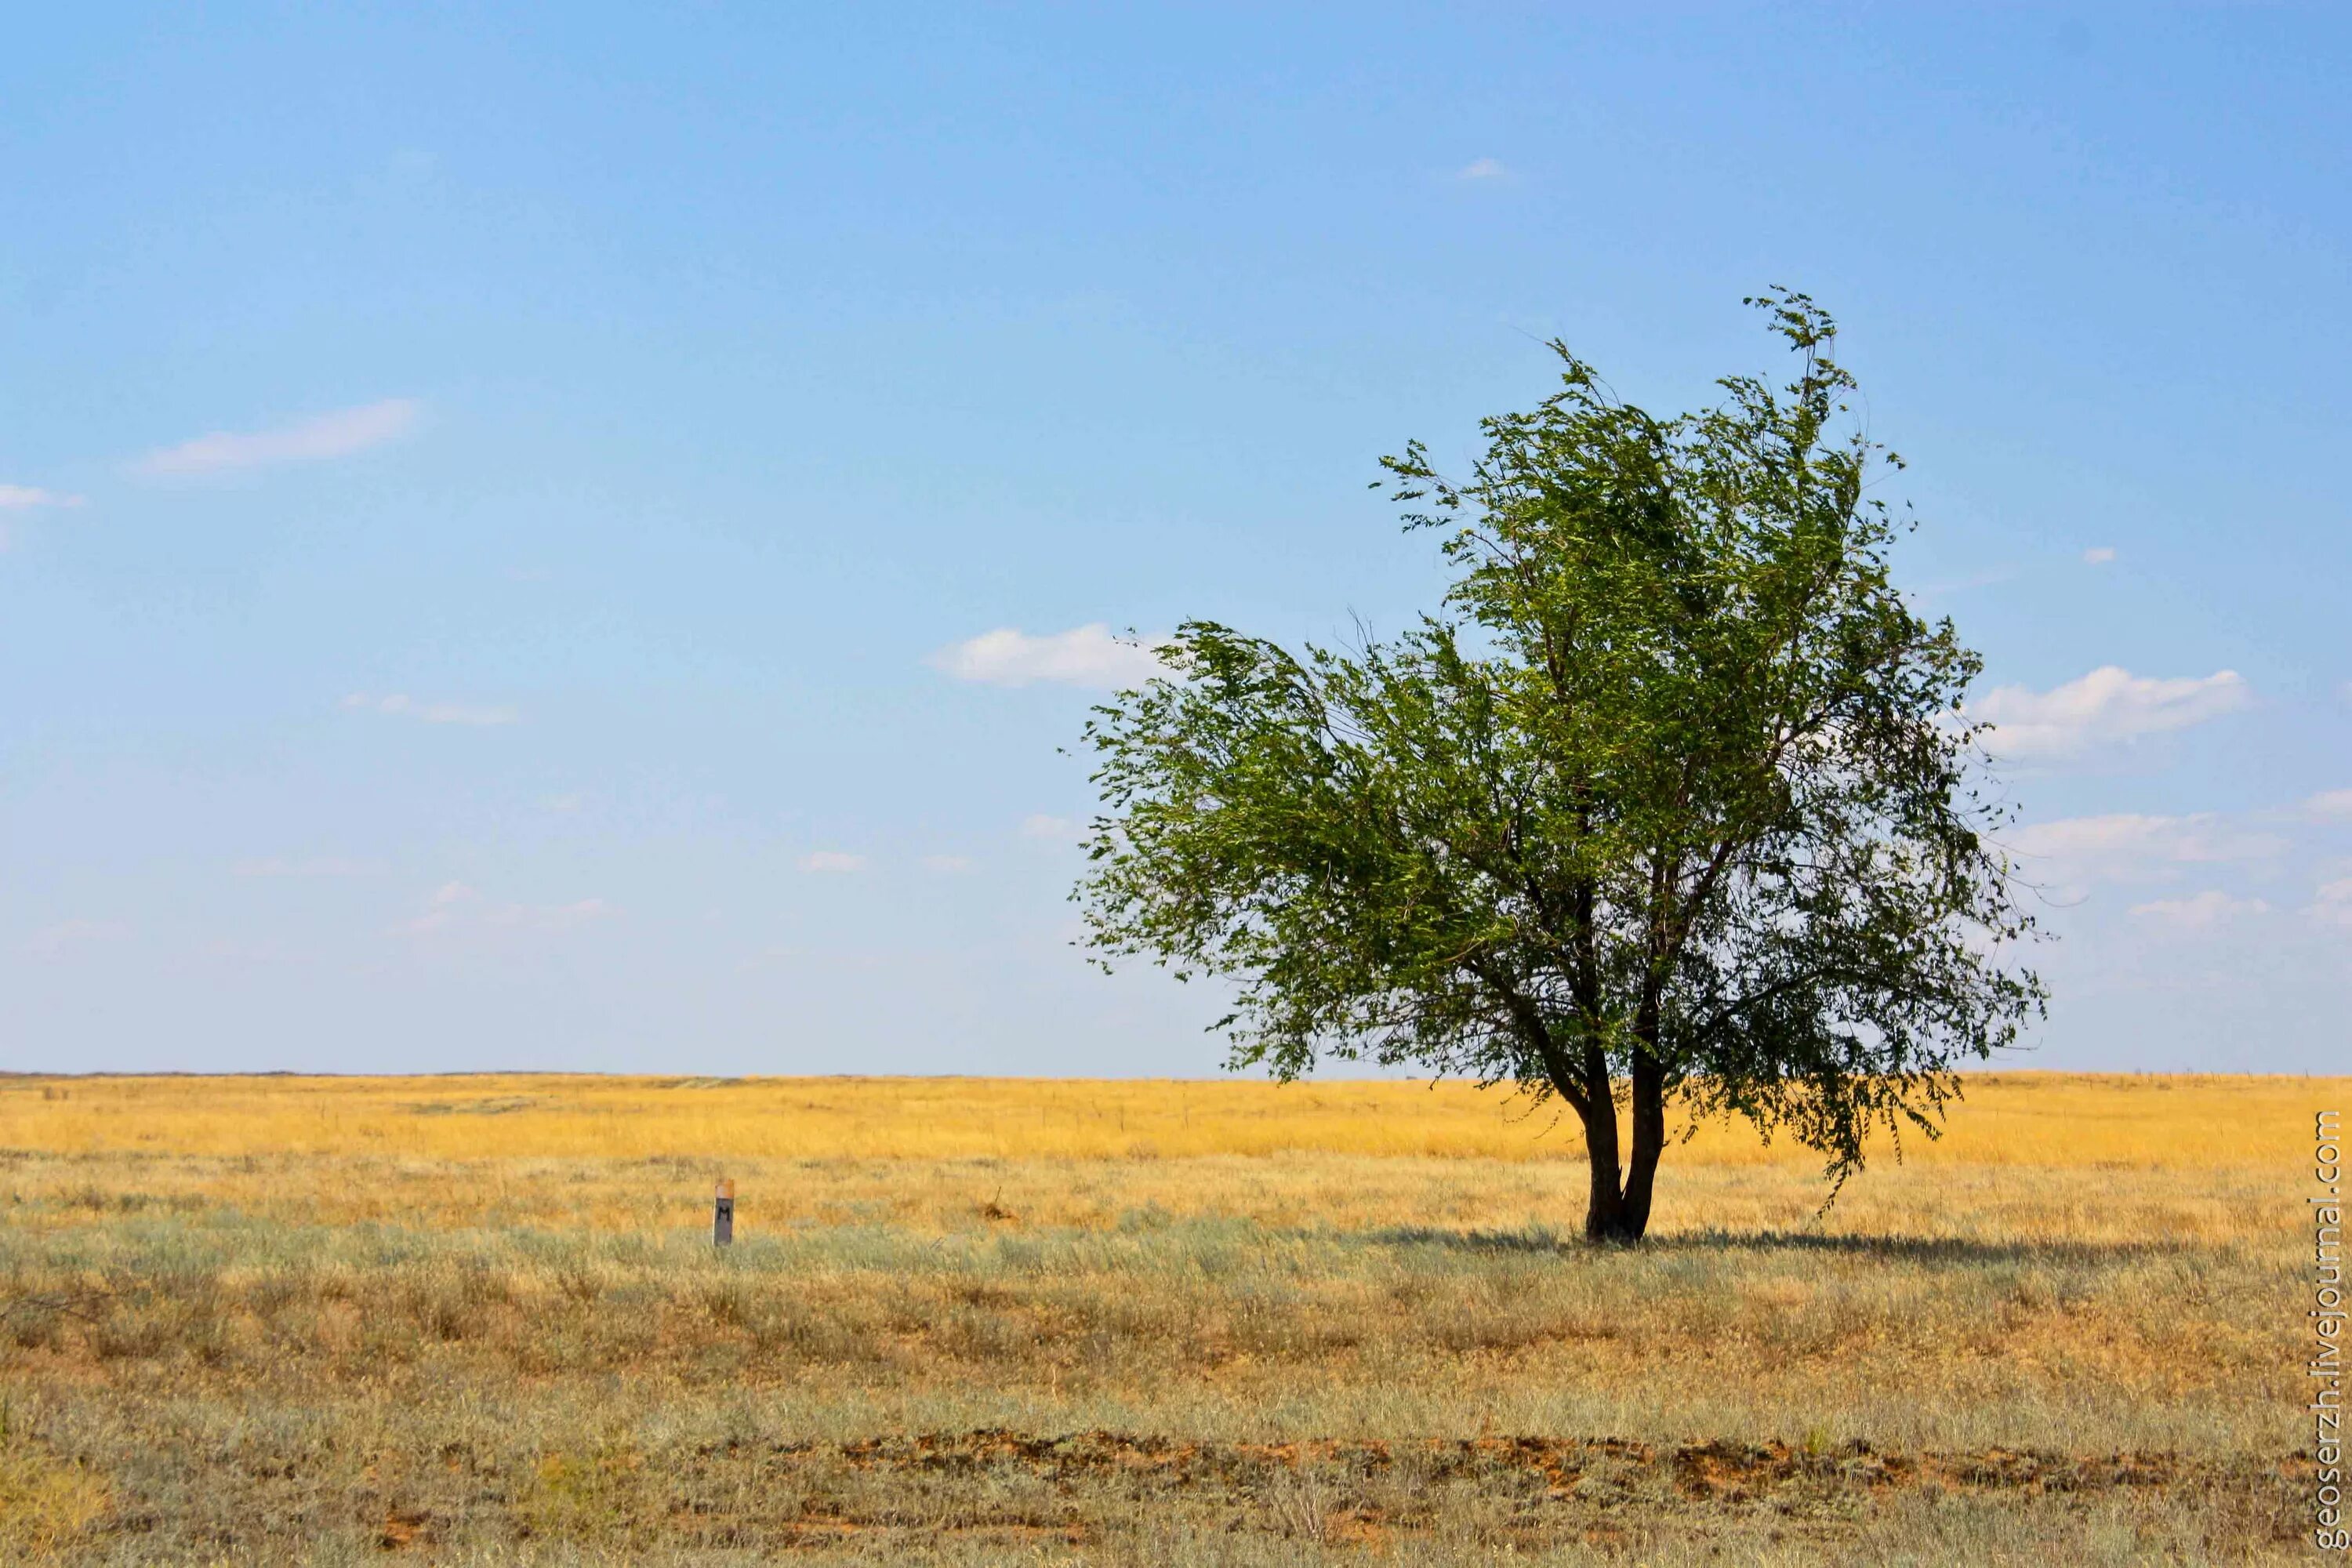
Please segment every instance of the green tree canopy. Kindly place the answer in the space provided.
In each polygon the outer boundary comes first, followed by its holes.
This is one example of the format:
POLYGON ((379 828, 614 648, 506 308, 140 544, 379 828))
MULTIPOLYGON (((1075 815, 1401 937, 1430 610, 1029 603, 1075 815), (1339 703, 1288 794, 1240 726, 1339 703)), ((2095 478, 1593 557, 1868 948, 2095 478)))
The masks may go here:
POLYGON ((1986 834, 2004 819, 1972 775, 1981 757, 1961 701, 1980 664, 1947 621, 1924 622, 1888 580, 1894 520, 1865 481, 1901 460, 1853 429, 1830 317, 1803 294, 1773 293, 1756 302, 1801 363, 1792 384, 1731 376, 1717 407, 1664 419, 1619 400, 1561 343, 1562 387, 1533 411, 1485 420, 1486 452, 1465 479, 1441 476, 1419 442, 1384 461, 1411 527, 1435 531, 1454 577, 1439 610, 1394 640, 1296 653, 1208 620, 1186 622, 1165 652, 1171 672, 1097 709, 1087 730, 1102 801, 1079 890, 1095 949, 1232 983, 1234 1062, 1296 1077, 1327 1054, 1506 1081, 1566 1102, 1582 1121, 1591 1166, 1590 1238, 1633 1241, 1646 1230, 1670 1100, 1694 1117, 1730 1112, 1822 1152, 1836 1181, 1861 1166, 1873 1128, 1937 1133, 1958 1063, 2008 1044, 2043 1005, 2041 982, 2012 957, 2033 930, 1986 834))

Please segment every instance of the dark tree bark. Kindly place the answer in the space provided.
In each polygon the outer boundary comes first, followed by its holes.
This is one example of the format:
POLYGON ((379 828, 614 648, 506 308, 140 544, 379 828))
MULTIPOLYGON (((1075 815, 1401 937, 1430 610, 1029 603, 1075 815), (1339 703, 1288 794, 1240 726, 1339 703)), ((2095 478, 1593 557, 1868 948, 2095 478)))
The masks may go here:
POLYGON ((1589 1242, 1629 1243, 1640 1240, 1647 1223, 1650 1184, 1663 1141, 1663 1100, 1655 1119, 1659 1138, 1644 1142, 1644 1119, 1635 1115, 1632 1166, 1626 1166, 1616 1114, 1614 1089, 1604 1053, 1598 1045, 1588 1045, 1580 1070, 1571 1072, 1565 1058, 1551 1049, 1548 1036, 1541 1050, 1553 1088, 1579 1114, 1587 1145, 1590 1184, 1584 1234, 1589 1242), (1642 1173, 1638 1181, 1629 1173, 1642 1173))
POLYGON ((1651 1213, 1655 1174, 1664 1148, 1666 1074, 1654 1057, 1644 1051, 1635 1053, 1630 1088, 1630 1149, 1617 1121, 1615 1088, 1608 1075, 1606 1060, 1597 1047, 1591 1048, 1584 1074, 1571 1079, 1553 1070, 1553 1086, 1579 1112, 1587 1143, 1590 1185, 1584 1235, 1592 1243, 1633 1244, 1644 1238, 1651 1213))
POLYGON ((1588 1241, 1596 1242, 1634 1239, 1624 1236, 1617 1127, 1613 1100, 1606 1097, 1584 1114, 1591 1183, 1585 1233, 1588 1241))
POLYGON ((1664 1110, 1664 1071, 1646 1050, 1636 1050, 1633 1062, 1631 1103, 1632 1150, 1624 1182, 1621 1219, 1622 1233, 1616 1239, 1637 1242, 1645 1235, 1651 1211, 1654 1180, 1665 1140, 1664 1110))

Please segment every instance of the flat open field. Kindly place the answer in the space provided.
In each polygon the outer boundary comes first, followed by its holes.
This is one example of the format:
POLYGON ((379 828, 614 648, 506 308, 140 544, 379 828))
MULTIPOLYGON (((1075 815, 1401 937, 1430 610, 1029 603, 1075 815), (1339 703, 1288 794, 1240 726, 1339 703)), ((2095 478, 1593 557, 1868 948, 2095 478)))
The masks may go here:
POLYGON ((2352 1100, 2352 1079, 2008 1075, 1975 1079, 1947 1138, 1874 1164, 1824 1216, 1816 1160, 1717 1125, 1669 1152, 1650 1244, 1595 1253, 1576 1242, 1585 1177, 1573 1122, 1459 1085, 572 1078, 0 1079, 0 1559, 116 1563, 2125 1563, 2296 1560, 2312 1485, 2303 1416, 2312 1112, 2352 1100), (712 1178, 739 1182, 738 1245, 707 1245, 712 1178))

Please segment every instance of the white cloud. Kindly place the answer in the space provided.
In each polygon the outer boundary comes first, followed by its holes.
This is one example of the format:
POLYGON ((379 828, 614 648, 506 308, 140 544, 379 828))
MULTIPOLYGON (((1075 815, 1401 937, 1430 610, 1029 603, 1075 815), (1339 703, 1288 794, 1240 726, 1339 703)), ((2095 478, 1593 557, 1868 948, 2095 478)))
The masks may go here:
POLYGON ((134 466, 139 472, 152 476, 178 476, 234 470, 289 462, 318 460, 353 454, 395 439, 416 427, 422 406, 412 399, 395 398, 319 415, 269 430, 250 433, 214 432, 147 454, 134 466))
POLYGON ((2069 883, 2100 880, 2128 882, 2154 880, 2178 874, 2177 867, 2255 860, 2279 854, 2287 845, 2279 836, 2232 827, 2213 813, 2177 816, 2117 814, 2063 819, 2020 828, 2004 841, 2020 870, 2032 877, 2054 876, 2069 883))
POLYGON ((534 905, 515 902, 491 903, 463 882, 450 881, 439 886, 429 898, 423 912, 395 929, 400 933, 420 935, 443 931, 562 931, 618 915, 619 910, 603 899, 590 898, 567 903, 534 905))
POLYGON ((818 874, 849 874, 863 871, 867 866, 866 857, 857 854, 831 850, 819 850, 803 857, 799 863, 802 871, 818 874))
POLYGON ((271 858, 241 861, 234 866, 235 874, 243 877, 271 878, 308 878, 370 875, 380 872, 384 868, 381 864, 331 857, 299 859, 271 858))
POLYGON ((2087 549, 2083 552, 2082 559, 2086 564, 2098 565, 2110 563, 2117 558, 2117 551, 2112 546, 2095 546, 2087 549))
POLYGON ((2313 795, 2302 803, 2304 811, 2309 816, 2325 818, 2352 818, 2352 789, 2342 789, 2313 795))
POLYGON ((1465 181, 1493 181, 1507 178, 1509 172, 1502 163, 1491 157, 1479 157, 1456 172, 1455 178, 1465 181))
POLYGON ((1982 742, 1994 756, 2010 761, 2047 761, 2072 758, 2103 746, 2128 743, 2143 736, 2180 730, 2246 707, 2252 699, 2249 686, 2236 672, 2225 669, 2205 678, 2137 678, 2119 667, 2107 665, 2042 694, 2017 686, 1994 689, 1970 709, 1970 717, 1991 724, 1982 742))
MULTIPOLYGON (((84 498, 78 495, 68 495, 34 487, 0 483, 0 511, 28 510, 44 507, 75 508, 84 505, 84 498)), ((5 523, 0 523, 0 552, 7 549, 11 542, 11 534, 5 523)))
POLYGON ((1019 829, 1020 836, 1025 838, 1074 844, 1083 839, 1087 831, 1086 826, 1073 818, 1045 814, 1033 814, 1024 819, 1019 829))
POLYGON ((932 855, 922 858, 921 863, 926 869, 943 874, 960 874, 968 873, 975 869, 975 862, 967 857, 953 855, 932 855))
POLYGON ((2209 930, 2229 921, 2268 912, 2271 906, 2260 899, 2238 899, 2217 889, 2206 889, 2188 898, 2153 900, 2131 906, 2128 912, 2134 916, 2155 920, 2189 930, 2209 930))
POLYGON ((1164 642, 1139 643, 1115 638, 1106 624, 1098 621, 1061 633, 1033 637, 1011 627, 994 629, 934 652, 927 662, 960 680, 1013 687, 1042 681, 1096 688, 1117 688, 1139 685, 1168 671, 1153 650, 1164 642))
POLYGON ((348 710, 364 710, 414 719, 423 722, 482 727, 505 725, 519 721, 520 715, 512 707, 451 702, 420 702, 404 694, 372 695, 353 692, 343 698, 340 706, 348 710))
POLYGON ((119 940, 129 934, 129 927, 121 921, 84 918, 72 918, 55 922, 36 932, 25 944, 25 952, 32 957, 53 960, 71 949, 95 943, 119 940))
POLYGON ((76 508, 85 504, 84 497, 56 492, 38 488, 0 482, 0 510, 25 510, 45 507, 76 508))
POLYGON ((2352 926, 2352 877, 2324 883, 2315 891, 2313 903, 2305 907, 2305 913, 2320 922, 2334 925, 2352 926))

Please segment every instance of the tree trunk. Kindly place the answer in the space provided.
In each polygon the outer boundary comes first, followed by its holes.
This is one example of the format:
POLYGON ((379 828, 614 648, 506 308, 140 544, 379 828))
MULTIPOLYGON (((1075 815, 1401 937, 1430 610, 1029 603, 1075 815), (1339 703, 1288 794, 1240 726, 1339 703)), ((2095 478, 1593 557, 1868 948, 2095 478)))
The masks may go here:
POLYGON ((1664 1143, 1664 1073, 1646 1053, 1637 1053, 1633 1085, 1633 1148, 1630 1167, 1622 1162, 1614 1089, 1604 1051, 1596 1044, 1587 1044, 1580 1068, 1553 1048, 1548 1037, 1538 1033, 1534 1040, 1559 1096, 1577 1109, 1584 1129, 1591 1184, 1584 1235, 1588 1242, 1628 1244, 1640 1241, 1647 1228, 1654 1173, 1664 1143))
POLYGON ((1596 1045, 1587 1044, 1582 1076, 1582 1117, 1587 1142, 1591 1184, 1585 1233, 1588 1243, 1621 1242, 1639 1239, 1639 1230, 1627 1231, 1613 1087, 1604 1052, 1596 1045))
POLYGON ((1632 1147, 1621 1201, 1622 1240, 1638 1241, 1645 1235, 1650 1215, 1655 1174, 1664 1144, 1664 1071, 1649 1051, 1636 1048, 1632 1068, 1631 1101, 1632 1147))
POLYGON ((1631 1239, 1622 1235, 1622 1202, 1617 1128, 1613 1095, 1606 1095, 1583 1117, 1590 1168, 1590 1193, 1585 1232, 1587 1242, 1597 1243, 1631 1239))
POLYGON ((1664 1074, 1653 1057, 1637 1050, 1631 1084, 1631 1156, 1621 1161, 1621 1142, 1612 1087, 1603 1075, 1598 1095, 1584 1085, 1591 1110, 1583 1115, 1590 1169, 1590 1193, 1585 1235, 1590 1243, 1633 1244, 1643 1239, 1650 1216, 1655 1175, 1664 1144, 1664 1074))

